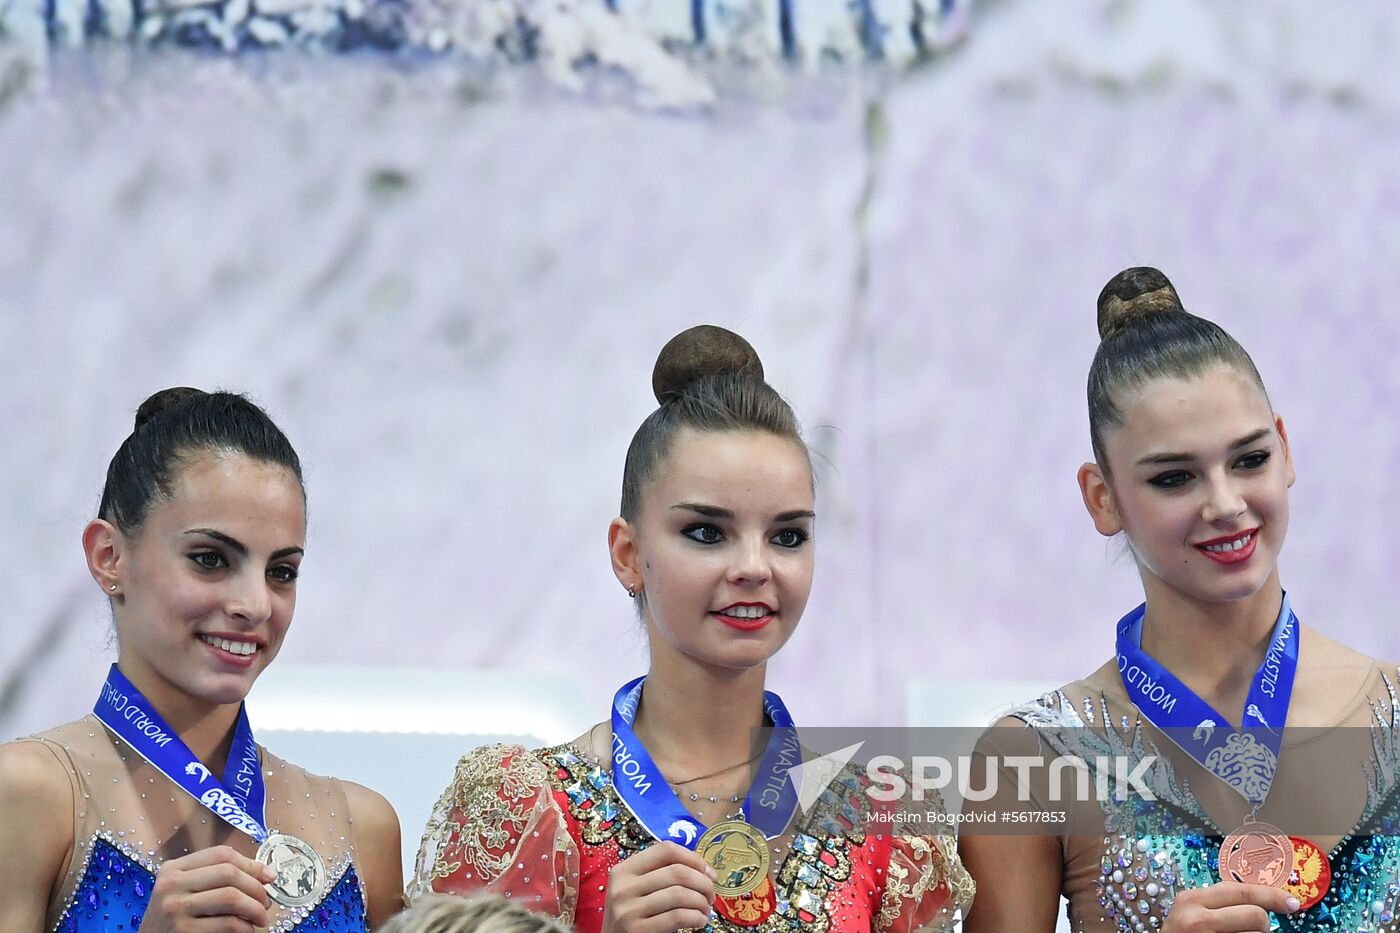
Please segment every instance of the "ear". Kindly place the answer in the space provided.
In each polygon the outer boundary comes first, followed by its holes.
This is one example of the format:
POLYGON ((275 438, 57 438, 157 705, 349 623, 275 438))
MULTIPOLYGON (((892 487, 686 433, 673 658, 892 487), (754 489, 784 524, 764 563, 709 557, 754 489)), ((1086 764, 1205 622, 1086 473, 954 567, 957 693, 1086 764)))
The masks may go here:
POLYGON ((1282 415, 1275 414, 1275 426, 1281 441, 1284 457, 1284 462, 1286 473, 1287 486, 1291 489, 1296 479, 1296 474, 1294 462, 1291 455, 1291 447, 1282 415))
POLYGON ((93 519, 85 528, 81 536, 89 572, 108 598, 120 598, 123 594, 120 573, 123 562, 125 540, 119 530, 105 520, 93 519))
POLYGON ((639 594, 643 587, 643 582, 635 530, 625 519, 619 517, 612 520, 608 529, 608 544, 611 561, 614 573, 620 583, 632 594, 639 594))
POLYGON ((1096 529, 1102 536, 1114 536, 1123 530, 1123 525, 1118 513, 1109 483, 1097 463, 1086 462, 1079 468, 1077 477, 1084 503, 1094 523, 1096 529))

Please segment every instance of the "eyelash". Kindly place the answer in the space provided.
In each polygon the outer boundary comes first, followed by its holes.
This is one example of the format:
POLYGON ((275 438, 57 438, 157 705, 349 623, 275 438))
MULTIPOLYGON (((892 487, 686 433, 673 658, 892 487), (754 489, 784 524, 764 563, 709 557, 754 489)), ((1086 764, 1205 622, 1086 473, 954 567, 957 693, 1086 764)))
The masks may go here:
MULTIPOLYGON (((1167 490, 1174 490, 1180 488, 1193 477, 1191 473, 1178 470, 1164 473, 1151 478, 1147 481, 1156 488, 1167 490)), ((1268 451, 1255 451, 1245 455, 1235 462, 1235 466, 1248 470, 1257 470, 1263 468, 1271 459, 1272 453, 1268 451)))
MULTIPOLYGON (((718 527, 712 524, 695 524, 682 529, 681 534, 695 542, 704 545, 712 545, 720 543, 723 539, 723 534, 718 527), (712 532, 720 537, 709 540, 699 537, 702 532, 712 532)), ((771 539, 776 546, 795 551, 810 539, 810 533, 800 528, 785 528, 775 533, 771 539), (796 540, 786 544, 776 540, 785 536, 795 536, 796 540)))
POLYGON ((276 582, 286 585, 295 583, 299 576, 299 568, 288 565, 278 565, 268 570, 269 575, 274 575, 276 582))
POLYGON ((229 564, 224 558, 222 554, 216 551, 198 551, 189 555, 190 559, 199 569, 210 572, 226 568, 229 564), (214 558, 217 563, 207 563, 204 558, 214 558))
POLYGON ((810 534, 805 530, 798 528, 790 528, 781 530, 774 535, 774 539, 781 537, 789 534, 795 538, 790 544, 784 544, 775 540, 774 543, 781 547, 794 550, 800 547, 810 539, 810 534))
MULTIPOLYGON (((229 568, 228 562, 219 551, 196 551, 189 555, 190 560, 202 571, 210 573, 229 568), (205 558, 214 558, 217 562, 212 564, 206 562, 205 558)), ((299 568, 286 564, 279 564, 269 569, 268 573, 277 583, 285 585, 294 583, 299 575, 299 568)))

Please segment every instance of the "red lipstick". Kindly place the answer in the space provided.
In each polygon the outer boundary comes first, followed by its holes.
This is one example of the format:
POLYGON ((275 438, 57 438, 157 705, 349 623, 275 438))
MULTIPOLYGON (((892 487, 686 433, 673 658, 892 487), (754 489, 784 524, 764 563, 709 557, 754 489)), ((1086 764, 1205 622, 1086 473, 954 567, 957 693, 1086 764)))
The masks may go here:
POLYGON ((1258 528, 1244 531, 1198 543, 1194 545, 1199 552, 1217 563, 1230 565, 1241 564, 1249 560, 1254 552, 1258 538, 1258 528))
POLYGON ((735 602, 710 614, 725 624, 740 631, 751 632, 762 629, 776 617, 776 613, 768 604, 760 602, 735 602))

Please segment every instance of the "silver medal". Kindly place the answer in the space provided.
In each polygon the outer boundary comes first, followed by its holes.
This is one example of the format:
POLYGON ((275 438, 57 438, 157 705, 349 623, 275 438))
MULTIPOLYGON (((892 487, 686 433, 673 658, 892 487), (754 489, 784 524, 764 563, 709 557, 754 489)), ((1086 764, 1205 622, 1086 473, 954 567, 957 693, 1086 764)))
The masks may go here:
POLYGON ((256 855, 258 861, 272 867, 277 873, 276 879, 264 886, 275 902, 287 908, 302 907, 314 903, 322 893, 326 883, 326 868, 320 856, 307 842, 288 834, 274 831, 262 843, 256 855))

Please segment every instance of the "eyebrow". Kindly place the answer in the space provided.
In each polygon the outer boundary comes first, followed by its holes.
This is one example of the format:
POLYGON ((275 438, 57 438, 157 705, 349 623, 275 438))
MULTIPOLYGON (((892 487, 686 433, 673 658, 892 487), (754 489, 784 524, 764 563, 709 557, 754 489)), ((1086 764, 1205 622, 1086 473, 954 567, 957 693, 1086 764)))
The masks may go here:
MULTIPOLYGON (((1195 460, 1195 455, 1176 452, 1164 452, 1145 456, 1137 461, 1137 466, 1145 465, 1187 462, 1195 460)), ((1231 444, 1229 450, 1235 450, 1253 444, 1270 433, 1270 428, 1260 428, 1240 438, 1231 444)))
MULTIPOLYGON (((726 519, 731 519, 735 516, 732 511, 719 507, 690 502, 683 502, 671 506, 672 510, 691 511, 707 517, 726 519)), ((804 518, 815 518, 815 513, 811 510, 799 509, 781 513, 774 517, 775 522, 786 522, 804 518)))
MULTIPOLYGON (((185 535, 203 535, 219 541, 233 550, 241 556, 246 557, 249 552, 247 546, 233 537, 214 529, 206 528, 199 528, 186 531, 185 535)), ((270 561, 297 554, 304 554, 304 548, 296 546, 279 549, 269 556, 270 561)))

